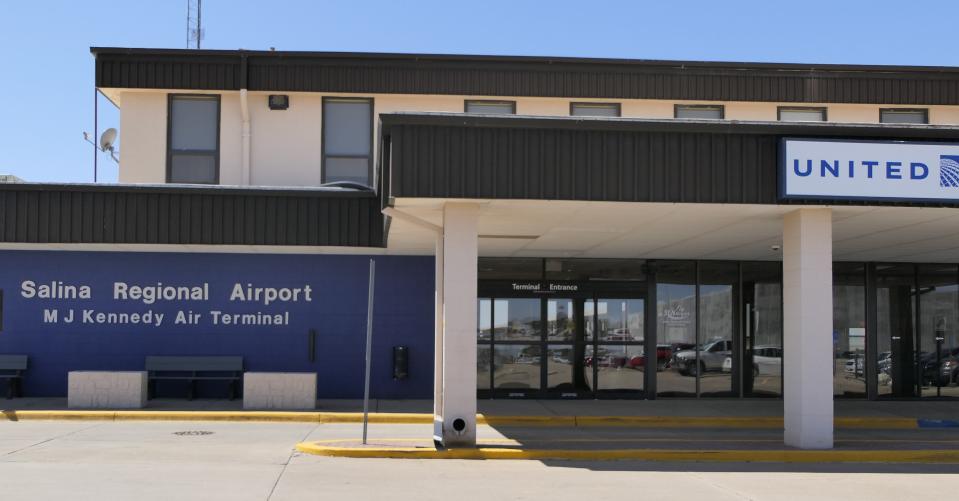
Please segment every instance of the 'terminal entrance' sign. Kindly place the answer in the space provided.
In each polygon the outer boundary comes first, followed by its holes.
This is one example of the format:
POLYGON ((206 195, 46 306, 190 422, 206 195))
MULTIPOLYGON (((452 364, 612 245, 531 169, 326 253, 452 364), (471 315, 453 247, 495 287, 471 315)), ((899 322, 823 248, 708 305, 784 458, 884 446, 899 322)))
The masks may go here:
POLYGON ((892 141, 868 141, 783 138, 780 145, 780 198, 785 199, 802 199, 841 200, 848 199, 893 201, 934 201, 959 202, 959 143, 927 143, 892 141))

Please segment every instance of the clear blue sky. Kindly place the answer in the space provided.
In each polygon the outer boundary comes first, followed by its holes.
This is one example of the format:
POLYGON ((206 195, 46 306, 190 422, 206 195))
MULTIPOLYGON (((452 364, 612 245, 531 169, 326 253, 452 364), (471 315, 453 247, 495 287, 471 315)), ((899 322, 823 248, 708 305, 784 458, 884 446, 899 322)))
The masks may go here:
MULTIPOLYGON (((735 0, 583 1, 550 0, 416 1, 203 0, 204 48, 355 51, 501 54, 667 59, 925 65, 959 66, 956 21, 959 17, 958 0, 855 0, 739 1, 735 0)), ((92 146, 82 140, 82 132, 93 128, 93 62, 89 46, 184 48, 186 0, 5 1, 0 9, 0 46, 4 47, 0 91, 5 103, 0 109, 0 173, 11 173, 30 181, 92 182, 92 146)), ((100 130, 118 125, 118 111, 105 99, 100 97, 100 130)), ((105 154, 100 156, 101 181, 116 181, 116 167, 105 154)))

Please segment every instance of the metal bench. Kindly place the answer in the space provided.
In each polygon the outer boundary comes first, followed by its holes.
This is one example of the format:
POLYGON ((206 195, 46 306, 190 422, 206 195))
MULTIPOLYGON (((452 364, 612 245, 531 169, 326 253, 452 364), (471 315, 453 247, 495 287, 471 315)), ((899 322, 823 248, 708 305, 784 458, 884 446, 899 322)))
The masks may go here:
POLYGON ((21 384, 23 376, 23 372, 27 369, 28 363, 28 355, 0 355, 0 379, 6 379, 8 388, 7 395, 7 399, 18 397, 22 397, 22 393, 21 384))
POLYGON ((145 369, 148 373, 148 398, 152 398, 155 393, 156 382, 160 380, 172 380, 187 381, 189 389, 187 399, 192 400, 195 393, 197 381, 228 381, 230 401, 234 399, 243 373, 243 357, 239 356, 147 356, 145 363, 145 369))

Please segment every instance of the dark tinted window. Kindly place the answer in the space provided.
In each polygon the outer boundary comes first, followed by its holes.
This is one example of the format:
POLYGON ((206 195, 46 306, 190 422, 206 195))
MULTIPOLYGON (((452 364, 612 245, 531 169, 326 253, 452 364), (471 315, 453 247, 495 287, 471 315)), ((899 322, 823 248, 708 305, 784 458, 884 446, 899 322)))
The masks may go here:
POLYGON ((197 96, 171 95, 169 104, 168 183, 214 184, 218 182, 219 114, 220 101, 218 96, 197 96))

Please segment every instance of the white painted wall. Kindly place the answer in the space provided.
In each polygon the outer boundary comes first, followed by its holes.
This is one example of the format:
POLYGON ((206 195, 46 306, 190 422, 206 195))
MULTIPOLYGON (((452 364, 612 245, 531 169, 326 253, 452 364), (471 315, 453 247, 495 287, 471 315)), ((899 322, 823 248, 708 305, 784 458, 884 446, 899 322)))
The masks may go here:
MULTIPOLYGON (((705 104, 693 101, 586 99, 576 98, 516 98, 497 96, 478 96, 290 93, 290 108, 282 111, 268 110, 266 92, 250 92, 249 99, 251 122, 251 181, 253 185, 280 186, 317 186, 321 179, 322 100, 324 96, 373 97, 375 115, 393 112, 463 112, 465 99, 516 100, 518 115, 569 116, 569 102, 620 102, 624 118, 673 118, 675 104, 705 104)), ((122 148, 119 182, 124 183, 164 183, 166 178, 167 91, 143 90, 113 91, 108 94, 119 96, 122 148)), ((220 183, 226 185, 243 184, 242 167, 242 125, 238 92, 223 92, 221 100, 220 167, 220 183)), ((883 105, 809 103, 801 106, 827 107, 829 122, 860 123, 878 123, 880 108, 897 106, 883 105)), ((716 102, 725 106, 725 118, 731 120, 776 121, 778 106, 798 106, 791 103, 716 102)), ((930 123, 959 126, 959 106, 929 106, 930 123)))
POLYGON ((120 183, 165 183, 166 177, 167 93, 124 92, 122 96, 122 105, 120 109, 120 136, 122 141, 118 179, 120 183))

